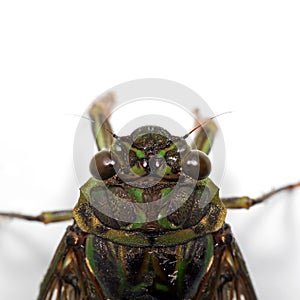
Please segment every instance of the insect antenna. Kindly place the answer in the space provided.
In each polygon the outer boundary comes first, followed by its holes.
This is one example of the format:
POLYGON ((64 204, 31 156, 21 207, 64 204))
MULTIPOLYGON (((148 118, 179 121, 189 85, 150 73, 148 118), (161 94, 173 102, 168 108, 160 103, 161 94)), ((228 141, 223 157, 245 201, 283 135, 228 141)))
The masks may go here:
POLYGON ((202 123, 201 123, 192 129, 192 130, 182 137, 184 139, 185 139, 191 134, 195 131, 200 128, 202 128, 209 122, 215 118, 216 118, 222 115, 233 112, 231 111, 227 111, 211 117, 206 120, 202 123))
POLYGON ((95 121, 88 117, 88 116, 76 114, 65 114, 68 116, 73 116, 88 120, 89 121, 93 123, 95 123, 95 121))
POLYGON ((112 135, 113 138, 117 139, 121 138, 114 133, 114 132, 109 129, 105 127, 104 129, 111 135, 112 135))

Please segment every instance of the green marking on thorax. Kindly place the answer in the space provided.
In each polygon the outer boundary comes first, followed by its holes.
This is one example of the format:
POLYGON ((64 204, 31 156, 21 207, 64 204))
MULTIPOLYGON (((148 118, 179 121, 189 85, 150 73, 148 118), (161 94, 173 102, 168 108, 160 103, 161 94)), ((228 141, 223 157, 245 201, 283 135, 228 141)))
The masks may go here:
POLYGON ((132 199, 136 200, 137 203, 143 203, 143 189, 140 188, 130 187, 128 189, 127 187, 127 192, 128 192, 132 199))
POLYGON ((158 290, 165 292, 167 292, 169 289, 166 285, 158 283, 155 283, 155 288, 158 290))
POLYGON ((168 217, 163 217, 163 218, 158 219, 158 222, 163 228, 168 229, 178 229, 182 228, 181 224, 180 226, 177 226, 175 225, 166 218, 168 217))
POLYGON ((146 172, 144 168, 140 167, 139 168, 136 164, 131 167, 133 168, 131 168, 134 173, 138 175, 142 175, 146 174, 146 172))
POLYGON ((161 194, 162 198, 166 197, 170 192, 172 192, 173 189, 171 188, 164 188, 161 190, 161 194))
POLYGON ((138 292, 144 290, 146 287, 147 289, 147 284, 144 282, 142 282, 138 284, 132 288, 132 292, 138 292))
MULTIPOLYGON (((129 192, 130 197, 138 203, 143 203, 143 189, 131 187, 130 187, 128 188, 127 189, 128 194, 129 192)), ((145 212, 141 211, 137 214, 137 216, 135 222, 129 226, 131 230, 132 229, 136 229, 142 227, 146 220, 146 217, 145 212)))
POLYGON ((144 212, 139 212, 141 213, 137 215, 135 223, 132 224, 128 226, 127 227, 131 229, 137 229, 142 227, 146 221, 146 216, 144 212))
POLYGON ((166 173, 167 175, 172 173, 172 168, 168 165, 167 165, 164 171, 165 175, 166 173))
POLYGON ((146 157, 144 152, 142 150, 136 149, 131 149, 135 151, 136 155, 139 159, 144 158, 146 157))
POLYGON ((181 229, 183 230, 169 231, 165 232, 163 235, 159 236, 155 239, 155 245, 164 246, 173 245, 186 242, 202 235, 200 234, 195 233, 193 229, 181 229))
MULTIPOLYGON (((169 222, 170 221, 166 218, 168 217, 163 217, 158 219, 158 223, 164 228, 167 229, 173 229, 182 228, 180 227, 174 226, 173 223, 169 222)), ((162 200, 167 197, 167 195, 171 193, 173 189, 171 188, 163 188, 161 191, 161 196, 162 200)))
POLYGON ((165 150, 160 150, 158 154, 156 155, 160 158, 161 158, 165 156, 166 152, 165 150))

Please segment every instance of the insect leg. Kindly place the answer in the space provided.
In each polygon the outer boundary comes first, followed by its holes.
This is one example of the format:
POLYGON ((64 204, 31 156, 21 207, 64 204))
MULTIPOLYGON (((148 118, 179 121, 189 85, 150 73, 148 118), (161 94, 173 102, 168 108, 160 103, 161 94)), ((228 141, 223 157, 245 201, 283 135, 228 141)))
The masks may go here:
POLYGON ((49 211, 43 212, 40 214, 36 216, 22 214, 16 213, 8 213, 0 212, 0 217, 7 218, 14 218, 26 220, 31 221, 36 221, 41 222, 45 224, 64 221, 70 220, 73 218, 73 214, 72 210, 63 210, 59 211, 49 211))
POLYGON ((111 114, 112 110, 115 101, 112 94, 108 94, 99 98, 94 102, 89 110, 89 115, 92 121, 92 129, 95 140, 99 151, 103 149, 109 149, 113 141, 113 136, 111 126, 108 120, 111 114))
MULTIPOLYGON (((196 147, 196 149, 200 150, 207 154, 210 152, 213 142, 215 136, 217 131, 217 127, 214 121, 213 120, 209 120, 204 126, 199 128, 194 139, 194 143, 196 147)), ((197 126, 202 123, 206 122, 208 120, 202 120, 198 110, 194 110, 194 116, 195 114, 197 120, 194 125, 195 127, 197 126), (200 122, 201 119, 201 123, 200 122)))
POLYGON ((226 208, 234 208, 232 209, 244 208, 248 209, 249 208, 256 204, 260 203, 268 199, 274 195, 282 191, 284 191, 291 190, 297 187, 300 187, 300 182, 297 183, 288 185, 287 185, 277 189, 275 189, 257 198, 251 198, 247 196, 238 197, 224 198, 221 199, 224 204, 225 204, 226 208))

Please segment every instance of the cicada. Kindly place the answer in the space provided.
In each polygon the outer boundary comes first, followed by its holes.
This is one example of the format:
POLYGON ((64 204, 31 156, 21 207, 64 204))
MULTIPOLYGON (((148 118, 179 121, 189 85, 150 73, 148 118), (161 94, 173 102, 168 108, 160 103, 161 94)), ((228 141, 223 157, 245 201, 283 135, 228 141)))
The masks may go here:
POLYGON ((205 120, 194 127, 190 132, 183 136, 176 136, 159 126, 151 124, 136 128, 130 135, 119 136, 114 133, 109 120, 113 98, 107 97, 94 103, 89 110, 89 114, 98 151, 92 159, 90 165, 91 178, 81 187, 79 199, 73 210, 44 212, 37 216, 32 216, 13 213, 1 213, 1 216, 37 221, 45 223, 73 220, 73 224, 68 227, 57 249, 41 284, 38 299, 42 300, 59 299, 143 300, 172 299, 198 300, 203 299, 241 299, 252 300, 257 299, 244 259, 229 225, 225 221, 226 209, 249 208, 284 190, 290 190, 300 185, 300 183, 292 184, 269 192, 258 198, 242 197, 220 198, 218 188, 210 178, 211 164, 208 156, 218 127, 212 118, 205 120), (188 144, 186 138, 195 131, 193 147, 188 144))

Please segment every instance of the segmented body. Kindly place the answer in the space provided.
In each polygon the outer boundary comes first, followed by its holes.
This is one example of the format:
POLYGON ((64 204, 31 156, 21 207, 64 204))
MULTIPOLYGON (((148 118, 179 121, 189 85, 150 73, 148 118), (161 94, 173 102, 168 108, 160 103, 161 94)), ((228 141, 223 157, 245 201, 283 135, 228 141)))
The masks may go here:
POLYGON ((163 128, 153 125, 149 125, 138 128, 130 135, 119 137, 113 133, 107 117, 109 112, 107 103, 99 101, 90 108, 90 115, 93 120, 92 127, 99 151, 92 160, 90 167, 93 176, 80 190, 80 197, 73 211, 74 225, 69 227, 60 244, 41 286, 39 299, 61 299, 150 300, 173 299, 197 300, 202 299, 240 299, 255 300, 256 296, 239 249, 232 236, 229 226, 225 224, 226 209, 219 197, 219 190, 208 177, 211 166, 207 154, 210 150, 216 127, 212 121, 207 123, 206 130, 201 127, 195 138, 194 148, 190 147, 185 140, 188 135, 183 137, 173 136, 163 128))

